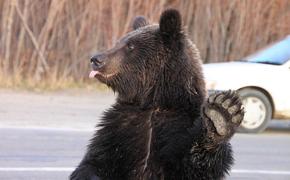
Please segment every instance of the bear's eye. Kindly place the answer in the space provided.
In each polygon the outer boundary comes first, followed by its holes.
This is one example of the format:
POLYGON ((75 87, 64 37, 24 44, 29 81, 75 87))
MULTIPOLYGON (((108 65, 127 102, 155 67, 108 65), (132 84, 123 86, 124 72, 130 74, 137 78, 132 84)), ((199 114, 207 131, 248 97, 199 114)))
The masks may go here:
POLYGON ((128 43, 127 45, 127 49, 130 51, 132 51, 134 49, 134 45, 132 43, 128 43))

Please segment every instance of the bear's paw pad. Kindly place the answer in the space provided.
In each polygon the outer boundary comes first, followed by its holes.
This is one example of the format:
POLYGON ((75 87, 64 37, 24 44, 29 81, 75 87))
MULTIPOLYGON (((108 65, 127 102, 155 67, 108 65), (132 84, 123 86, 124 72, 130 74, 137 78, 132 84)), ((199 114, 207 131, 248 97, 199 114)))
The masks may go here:
POLYGON ((244 115, 244 109, 243 109, 241 101, 238 95, 235 91, 225 91, 227 92, 216 93, 211 95, 208 99, 207 104, 205 107, 204 112, 206 116, 212 123, 218 135, 223 136, 231 136, 234 132, 235 130, 240 124, 243 119, 244 115))

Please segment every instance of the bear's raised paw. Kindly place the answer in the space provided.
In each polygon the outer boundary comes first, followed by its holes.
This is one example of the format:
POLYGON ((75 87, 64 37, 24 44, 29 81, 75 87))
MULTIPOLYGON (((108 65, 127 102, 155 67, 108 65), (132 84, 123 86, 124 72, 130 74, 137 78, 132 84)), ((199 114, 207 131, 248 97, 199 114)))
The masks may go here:
POLYGON ((238 95, 235 91, 224 91, 226 92, 221 92, 210 95, 204 107, 204 117, 205 123, 208 133, 212 140, 217 141, 225 141, 229 139, 233 135, 243 119, 244 115, 244 110, 240 99, 238 95))

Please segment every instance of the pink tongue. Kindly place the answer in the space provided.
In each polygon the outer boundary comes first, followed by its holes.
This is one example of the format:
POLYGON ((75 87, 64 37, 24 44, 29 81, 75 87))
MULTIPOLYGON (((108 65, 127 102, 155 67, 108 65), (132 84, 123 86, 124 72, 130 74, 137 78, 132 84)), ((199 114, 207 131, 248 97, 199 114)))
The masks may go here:
POLYGON ((89 78, 94 78, 98 73, 99 75, 99 71, 91 71, 89 75, 89 78))

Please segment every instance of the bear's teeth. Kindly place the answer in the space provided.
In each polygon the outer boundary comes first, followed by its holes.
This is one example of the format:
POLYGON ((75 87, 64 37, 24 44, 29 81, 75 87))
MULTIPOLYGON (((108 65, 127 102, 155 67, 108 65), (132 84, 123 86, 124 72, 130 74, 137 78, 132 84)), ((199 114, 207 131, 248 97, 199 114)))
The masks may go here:
POLYGON ((89 75, 89 78, 93 78, 98 74, 100 74, 99 71, 91 71, 89 75))

